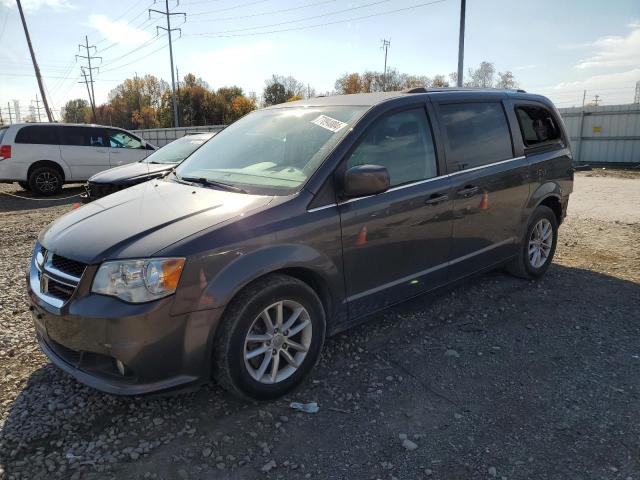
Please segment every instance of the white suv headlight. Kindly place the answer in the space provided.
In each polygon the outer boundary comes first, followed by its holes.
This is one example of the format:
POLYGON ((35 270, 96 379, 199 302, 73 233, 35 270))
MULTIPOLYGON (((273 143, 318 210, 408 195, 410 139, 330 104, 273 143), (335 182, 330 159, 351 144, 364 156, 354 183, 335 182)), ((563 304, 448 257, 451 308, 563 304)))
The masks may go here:
POLYGON ((140 303, 158 299, 173 294, 177 287, 185 262, 185 258, 153 258, 151 259, 144 259, 109 261, 103 263, 96 274, 92 286, 92 292, 117 297, 127 302, 140 303))

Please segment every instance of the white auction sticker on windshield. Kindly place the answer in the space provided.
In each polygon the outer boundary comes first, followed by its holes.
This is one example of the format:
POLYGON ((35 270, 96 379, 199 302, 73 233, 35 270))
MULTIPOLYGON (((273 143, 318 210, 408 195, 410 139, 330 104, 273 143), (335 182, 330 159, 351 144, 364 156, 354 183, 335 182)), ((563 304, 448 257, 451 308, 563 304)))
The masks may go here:
POLYGON ((315 119, 310 122, 313 123, 321 127, 331 131, 335 133, 347 126, 347 123, 342 122, 338 120, 325 115, 320 115, 315 119))

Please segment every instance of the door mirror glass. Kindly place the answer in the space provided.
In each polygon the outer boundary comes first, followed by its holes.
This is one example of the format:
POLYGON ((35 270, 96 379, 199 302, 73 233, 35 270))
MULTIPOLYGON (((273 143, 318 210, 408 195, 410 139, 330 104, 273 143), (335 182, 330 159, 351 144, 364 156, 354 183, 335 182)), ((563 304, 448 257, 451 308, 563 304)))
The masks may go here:
POLYGON ((389 174, 386 167, 378 165, 367 164, 363 165, 358 165, 350 168, 345 172, 343 184, 343 192, 346 197, 358 197, 378 194, 388 190, 390 183, 389 174))

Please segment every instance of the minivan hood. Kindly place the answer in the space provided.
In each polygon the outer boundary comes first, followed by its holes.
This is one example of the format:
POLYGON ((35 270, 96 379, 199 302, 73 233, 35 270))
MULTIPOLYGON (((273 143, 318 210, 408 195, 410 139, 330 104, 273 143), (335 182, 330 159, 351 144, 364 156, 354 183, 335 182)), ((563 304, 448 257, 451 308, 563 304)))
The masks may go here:
POLYGON ((136 179, 140 180, 146 177, 156 176, 164 172, 175 168, 177 164, 153 164, 145 161, 141 161, 112 168, 98 173, 89 178, 89 182, 105 184, 125 184, 136 179))
POLYGON ((107 259, 148 257, 168 246, 195 233, 269 205, 273 197, 244 194, 176 183, 171 181, 155 180, 140 184, 102 198, 66 214, 54 222, 40 233, 39 242, 47 249, 58 255, 86 263, 99 263, 107 259))

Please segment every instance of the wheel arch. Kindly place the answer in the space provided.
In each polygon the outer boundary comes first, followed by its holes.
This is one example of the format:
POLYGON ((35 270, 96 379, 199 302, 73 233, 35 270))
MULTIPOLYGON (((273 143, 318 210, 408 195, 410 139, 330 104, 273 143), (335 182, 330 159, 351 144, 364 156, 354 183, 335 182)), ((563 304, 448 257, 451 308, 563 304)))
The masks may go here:
POLYGON ((27 180, 28 182, 33 171, 38 168, 45 167, 49 167, 57 170, 61 175, 64 182, 68 177, 64 167, 59 163, 55 161, 51 160, 38 160, 30 165, 27 172, 27 180))
POLYGON ((549 208, 553 211, 557 220, 559 226, 562 222, 562 190, 559 184, 555 182, 545 182, 536 189, 530 197, 527 207, 527 213, 526 218, 528 219, 536 208, 541 205, 547 206, 549 208))

